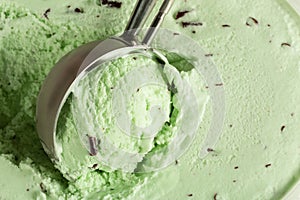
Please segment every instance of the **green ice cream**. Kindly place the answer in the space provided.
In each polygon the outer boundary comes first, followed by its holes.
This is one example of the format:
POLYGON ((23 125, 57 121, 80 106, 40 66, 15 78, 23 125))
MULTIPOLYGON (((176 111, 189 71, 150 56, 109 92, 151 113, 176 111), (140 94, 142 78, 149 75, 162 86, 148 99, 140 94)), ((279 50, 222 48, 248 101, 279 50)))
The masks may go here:
MULTIPOLYGON (((88 155, 78 136, 72 110, 73 100, 69 99, 64 108, 59 120, 57 137, 63 147, 62 162, 54 166, 43 150, 35 129, 35 109, 37 96, 43 81, 51 69, 61 57, 76 47, 93 40, 104 39, 123 30, 134 6, 135 2, 125 0, 120 3, 103 1, 102 5, 97 1, 46 1, 32 0, 26 1, 12 0, 1 0, 0 5, 0 127, 0 199, 181 199, 281 199, 300 177, 299 169, 300 163, 300 137, 298 133, 300 108, 297 104, 300 100, 299 82, 300 24, 299 16, 282 1, 260 0, 246 1, 206 1, 202 0, 176 1, 162 26, 182 34, 186 34, 202 46, 218 68, 224 83, 216 83, 216 87, 225 87, 226 97, 226 118, 222 135, 216 147, 208 149, 209 155, 203 159, 198 158, 206 134, 210 126, 211 112, 209 103, 195 139, 187 152, 170 166, 157 172, 142 174, 125 173, 119 170, 110 170, 101 165, 95 157, 88 155)), ((131 117, 136 117, 136 123, 142 126, 150 122, 145 113, 138 110, 149 97, 151 106, 159 101, 164 111, 169 114, 170 93, 165 87, 140 89, 139 94, 133 96, 133 102, 140 102, 129 107, 131 117), (158 90, 159 95, 153 95, 158 90)), ((113 141, 131 151, 139 151, 145 154, 155 148, 155 144, 168 142, 172 135, 162 134, 155 139, 142 143, 120 140, 113 135, 109 135, 113 141)), ((207 87, 196 87, 203 84, 202 80, 191 72, 181 74, 198 89, 197 95, 201 96, 204 102, 207 87)), ((112 85, 103 85, 98 92, 110 90, 123 74, 117 74, 113 71, 107 71, 107 76, 101 79, 111 81, 112 85)), ((121 70, 125 62, 134 62, 130 56, 115 66, 121 70)), ((101 116, 98 120, 109 120, 109 114, 101 116)), ((139 57, 134 63, 148 62, 139 57)), ((106 121, 107 128, 114 129, 106 121)), ((100 96, 99 102, 106 100, 100 96)), ((170 61, 175 66, 175 59, 170 61)), ((123 69, 131 71, 130 67, 123 69)))

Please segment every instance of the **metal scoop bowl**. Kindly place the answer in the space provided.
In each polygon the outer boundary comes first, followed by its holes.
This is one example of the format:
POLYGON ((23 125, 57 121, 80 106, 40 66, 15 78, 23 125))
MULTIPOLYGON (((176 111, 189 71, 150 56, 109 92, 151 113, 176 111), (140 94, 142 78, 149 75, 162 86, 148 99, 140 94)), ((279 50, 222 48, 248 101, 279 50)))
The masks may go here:
POLYGON ((145 51, 150 48, 149 46, 160 26, 165 16, 168 12, 172 5, 173 0, 164 0, 158 12, 151 25, 152 28, 148 29, 148 30, 143 38, 142 42, 137 41, 137 36, 154 7, 157 1, 155 0, 138 0, 128 24, 123 34, 118 37, 112 37, 102 41, 96 41, 83 45, 64 56, 54 67, 46 78, 40 91, 37 104, 37 111, 36 115, 37 119, 37 130, 42 144, 45 151, 53 161, 59 161, 59 154, 63 151, 56 143, 56 128, 59 115, 62 108, 67 98, 71 92, 73 86, 77 81, 81 79, 91 70, 98 66, 102 63, 121 56, 137 52, 145 51))

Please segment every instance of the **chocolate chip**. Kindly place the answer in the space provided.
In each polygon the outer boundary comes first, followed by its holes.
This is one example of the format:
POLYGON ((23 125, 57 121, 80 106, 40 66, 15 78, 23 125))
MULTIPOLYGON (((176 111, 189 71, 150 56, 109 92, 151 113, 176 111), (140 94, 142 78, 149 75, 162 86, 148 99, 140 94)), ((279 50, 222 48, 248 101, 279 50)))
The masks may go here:
POLYGON ((83 9, 79 8, 75 8, 74 11, 74 12, 79 13, 84 13, 83 9))
POLYGON ((91 167, 94 169, 96 169, 98 166, 98 164, 95 164, 91 167))
POLYGON ((204 24, 200 22, 181 22, 182 27, 185 28, 189 26, 201 26, 204 24))
POLYGON ((43 14, 45 18, 49 20, 48 15, 51 11, 51 9, 49 8, 43 13, 45 14, 43 14))
POLYGON ((197 32, 193 30, 192 33, 195 34, 197 32))
POLYGON ((103 0, 101 1, 103 6, 104 5, 105 5, 112 8, 121 8, 122 4, 122 2, 114 1, 103 0))
POLYGON ((45 186, 41 181, 40 186, 41 190, 43 193, 47 193, 47 191, 45 186))
POLYGON ((140 88, 139 88, 135 91, 138 92, 140 91, 140 88))
POLYGON ((215 150, 211 148, 207 148, 208 153, 209 152, 213 152, 215 150))
POLYGON ((175 165, 178 165, 178 160, 175 160, 175 165))
POLYGON ((285 125, 281 126, 281 130, 280 128, 281 132, 283 132, 285 128, 285 125))
POLYGON ((176 94, 178 91, 175 85, 174 81, 174 79, 170 85, 168 82, 168 90, 174 94, 176 94))
POLYGON ((283 43, 282 42, 281 47, 286 46, 291 47, 291 44, 287 43, 283 43))
POLYGON ((253 24, 257 24, 255 25, 259 24, 258 20, 253 17, 249 17, 246 22, 247 27, 248 26, 252 26, 253 24))
POLYGON ((93 156, 97 155, 98 152, 97 147, 97 138, 92 136, 88 136, 89 143, 90 149, 90 155, 93 156))
POLYGON ((193 196, 193 194, 189 194, 186 196, 191 197, 193 196))
POLYGON ((208 54, 205 54, 206 57, 210 57, 214 55, 211 53, 208 54))
POLYGON ((236 181, 237 180, 233 180, 234 184, 236 181))
POLYGON ((269 27, 271 27, 271 25, 269 24, 266 25, 269 27))
POLYGON ((217 195, 219 194, 215 193, 213 197, 215 199, 213 200, 217 200, 217 195))
POLYGON ((289 114, 291 115, 292 118, 294 115, 294 113, 289 114))
POLYGON ((265 167, 267 168, 271 166, 271 164, 266 164, 265 167))
POLYGON ((231 128, 234 126, 231 124, 228 126, 231 128))
POLYGON ((235 165, 234 169, 238 169, 240 167, 236 166, 235 165))
POLYGON ((222 27, 231 27, 231 26, 227 24, 223 24, 225 25, 222 25, 222 27))
POLYGON ((68 5, 67 8, 70 8, 71 6, 72 5, 68 5))
POLYGON ((186 14, 190 12, 191 11, 184 10, 186 11, 178 11, 174 18, 176 19, 174 20, 176 20, 182 17, 186 14))
POLYGON ((173 35, 181 35, 178 33, 173 33, 173 35))
POLYGON ((29 188, 27 188, 26 190, 28 193, 29 189, 29 188))
POLYGON ((223 83, 218 83, 216 84, 214 85, 216 86, 223 86, 223 83))

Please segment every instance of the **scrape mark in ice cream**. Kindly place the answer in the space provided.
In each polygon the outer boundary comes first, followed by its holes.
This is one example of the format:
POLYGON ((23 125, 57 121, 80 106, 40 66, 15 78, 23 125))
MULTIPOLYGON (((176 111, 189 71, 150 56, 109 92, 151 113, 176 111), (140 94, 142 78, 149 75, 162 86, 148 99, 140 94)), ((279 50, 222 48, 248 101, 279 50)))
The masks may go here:
POLYGON ((88 137, 90 149, 90 155, 93 156, 97 155, 98 151, 97 150, 97 138, 92 136, 87 135, 88 137))

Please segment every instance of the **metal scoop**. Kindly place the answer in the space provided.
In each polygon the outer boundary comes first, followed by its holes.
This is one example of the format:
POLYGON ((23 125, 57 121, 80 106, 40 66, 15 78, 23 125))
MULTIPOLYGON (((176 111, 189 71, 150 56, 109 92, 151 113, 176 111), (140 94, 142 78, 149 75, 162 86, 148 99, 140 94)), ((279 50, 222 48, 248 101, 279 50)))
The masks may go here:
POLYGON ((172 5, 173 0, 164 0, 158 12, 151 25, 152 28, 148 29, 141 43, 136 38, 155 5, 157 1, 155 0, 138 0, 128 24, 123 34, 118 37, 112 37, 102 41, 95 41, 84 45, 74 50, 66 55, 56 64, 47 77, 44 82, 39 95, 37 105, 37 130, 44 149, 49 156, 54 161, 59 161, 59 155, 62 151, 61 147, 56 144, 56 128, 59 115, 62 108, 67 98, 71 92, 72 86, 77 81, 81 79, 91 70, 100 65, 98 64, 117 57, 120 56, 148 49, 151 42, 158 30, 165 16, 168 12, 172 5))

